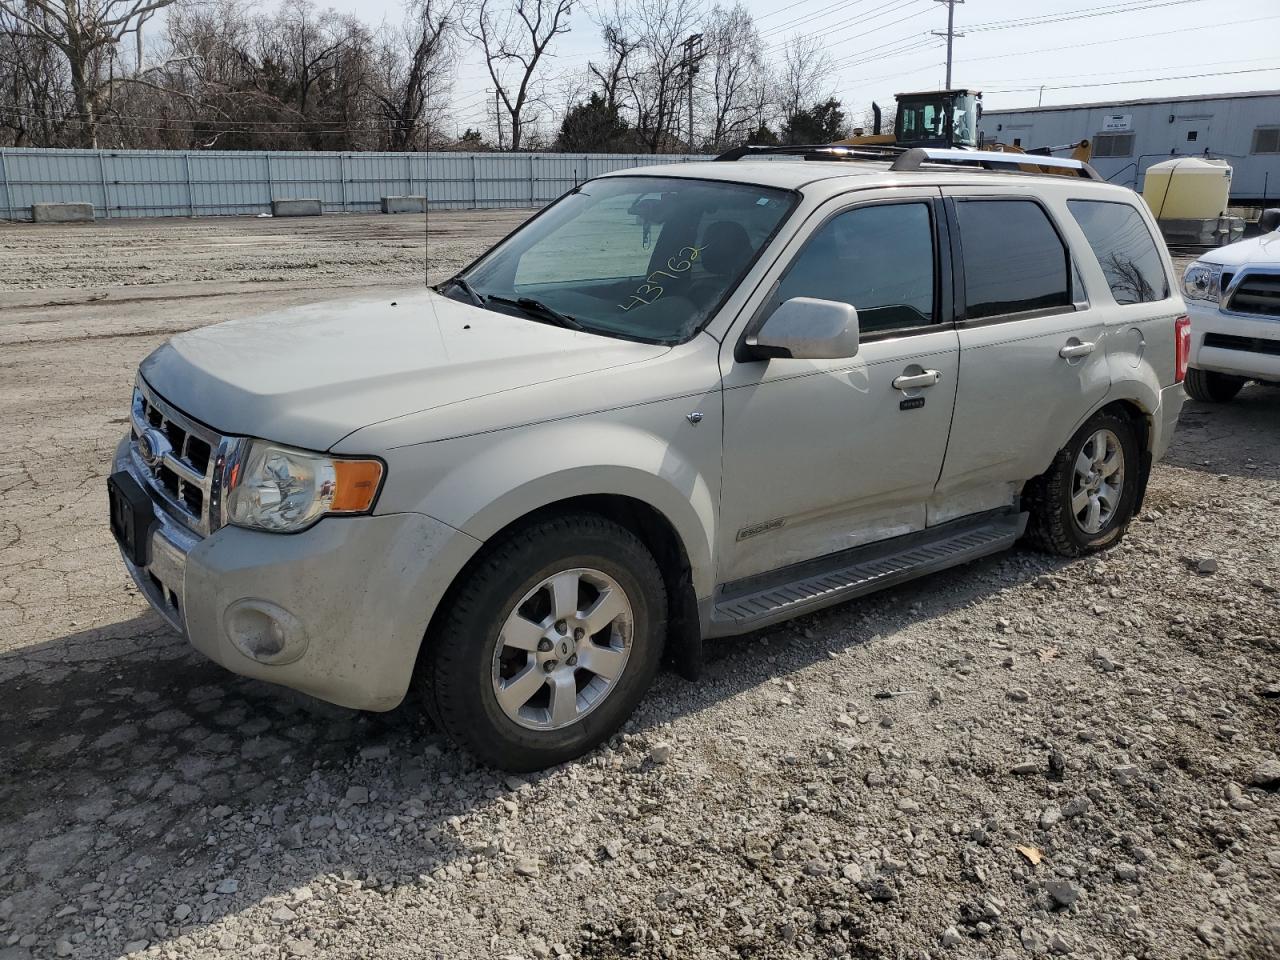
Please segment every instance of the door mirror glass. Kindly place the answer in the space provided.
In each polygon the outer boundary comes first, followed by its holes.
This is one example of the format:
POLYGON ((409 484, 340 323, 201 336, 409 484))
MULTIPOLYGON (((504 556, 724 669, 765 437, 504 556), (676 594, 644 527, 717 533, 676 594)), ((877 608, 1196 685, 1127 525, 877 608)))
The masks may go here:
POLYGON ((859 348, 859 322, 856 307, 844 302, 804 297, 796 297, 784 301, 765 321, 755 336, 748 339, 748 346, 757 357, 778 357, 794 359, 838 359, 855 357, 859 348))

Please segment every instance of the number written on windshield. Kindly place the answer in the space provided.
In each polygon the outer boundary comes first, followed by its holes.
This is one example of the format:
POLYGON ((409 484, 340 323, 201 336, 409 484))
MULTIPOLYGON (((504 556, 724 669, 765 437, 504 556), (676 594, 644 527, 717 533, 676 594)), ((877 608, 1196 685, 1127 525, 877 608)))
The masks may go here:
POLYGON ((684 246, 680 249, 676 255, 668 259, 666 263, 667 270, 656 270, 647 277, 645 283, 640 285, 627 304, 617 304, 624 311, 628 311, 635 306, 651 304, 662 296, 665 288, 655 278, 664 277, 679 281, 681 274, 687 273, 692 267, 693 262, 697 261, 707 245, 699 247, 684 246))

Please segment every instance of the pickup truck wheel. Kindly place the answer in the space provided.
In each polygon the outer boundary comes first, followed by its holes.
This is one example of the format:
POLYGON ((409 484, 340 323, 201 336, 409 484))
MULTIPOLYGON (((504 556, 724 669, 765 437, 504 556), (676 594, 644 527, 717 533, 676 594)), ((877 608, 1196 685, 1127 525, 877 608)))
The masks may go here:
POLYGON ((1226 402, 1232 400, 1240 391, 1247 380, 1242 377, 1202 370, 1195 368, 1188 368, 1184 380, 1184 387, 1188 395, 1197 401, 1206 402, 1226 402))
POLYGON ((628 530, 598 515, 582 514, 541 520, 514 532, 490 546, 478 564, 471 568, 429 644, 426 698, 432 714, 448 735, 486 764, 514 771, 536 770, 580 756, 607 738, 628 718, 650 684, 660 662, 665 631, 666 596, 661 571, 643 543, 628 530))
POLYGON ((1057 455, 1048 471, 1029 485, 1027 498, 1031 513, 1026 538, 1037 548, 1059 555, 1073 557, 1104 549, 1121 539, 1133 515, 1139 483, 1140 462, 1135 433, 1127 419, 1105 412, 1093 416, 1057 455))

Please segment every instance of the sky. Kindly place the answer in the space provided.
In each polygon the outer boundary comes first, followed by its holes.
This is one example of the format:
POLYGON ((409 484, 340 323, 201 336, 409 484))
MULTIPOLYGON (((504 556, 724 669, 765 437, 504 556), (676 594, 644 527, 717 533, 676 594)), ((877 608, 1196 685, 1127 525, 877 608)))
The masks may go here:
MULTIPOLYGON (((1280 88, 1280 0, 1032 0, 964 0, 955 5, 955 38, 952 86, 983 90, 986 110, 1018 107, 1280 88)), ((931 33, 947 29, 947 4, 941 0, 743 0, 756 19, 769 58, 780 59, 783 46, 793 35, 816 35, 834 59, 829 83, 851 119, 860 117, 872 100, 891 108, 895 92, 940 88, 945 80, 945 40, 931 33)), ((492 86, 477 51, 469 50, 460 58, 450 119, 462 130, 469 125, 491 129, 493 120, 492 86)), ((572 30, 556 40, 549 69, 554 77, 580 71, 602 52, 598 28, 592 20, 593 0, 582 0, 571 17, 572 30)), ((317 5, 357 14, 371 24, 402 19, 402 0, 317 0, 317 5)))

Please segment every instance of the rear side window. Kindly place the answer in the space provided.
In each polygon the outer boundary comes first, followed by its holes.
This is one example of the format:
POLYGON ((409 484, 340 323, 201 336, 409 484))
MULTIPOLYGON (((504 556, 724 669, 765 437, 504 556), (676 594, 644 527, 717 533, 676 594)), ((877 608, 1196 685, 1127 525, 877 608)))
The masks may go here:
POLYGON ((1067 205, 1084 233, 1105 275, 1116 302, 1123 305, 1164 300, 1171 294, 1159 252, 1150 232, 1138 211, 1128 204, 1118 202, 1071 200, 1067 205))
POLYGON ((1072 305, 1068 253, 1044 210, 1036 202, 1020 200, 962 200, 956 204, 963 259, 966 297, 966 319, 978 319, 1072 305))
POLYGON ((866 333, 931 324, 934 314, 935 262, 930 207, 925 203, 907 202, 861 206, 838 214, 819 228, 790 267, 775 296, 773 306, 796 296, 847 302, 858 309, 860 329, 866 333))

